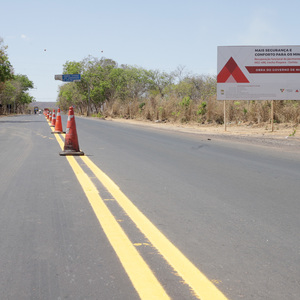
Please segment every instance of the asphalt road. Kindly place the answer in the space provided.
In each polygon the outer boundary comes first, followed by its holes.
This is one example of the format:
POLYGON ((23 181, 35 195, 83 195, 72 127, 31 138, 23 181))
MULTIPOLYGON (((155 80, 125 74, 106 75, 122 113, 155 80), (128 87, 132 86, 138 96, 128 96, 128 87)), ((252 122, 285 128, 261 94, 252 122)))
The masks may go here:
MULTIPOLYGON (((204 136, 172 132, 99 120, 76 118, 79 143, 86 156, 114 181, 135 206, 229 299, 300 299, 300 242, 299 238, 300 218, 300 155, 265 148, 208 139, 204 136)), ((58 155, 60 148, 43 115, 25 116, 0 118, 0 240, 0 299, 140 299, 138 294, 95 215, 84 192, 66 158, 58 155)), ((171 299, 197 299, 193 292, 182 280, 160 253, 138 229, 115 201, 109 201, 110 194, 105 201, 112 213, 147 263, 171 299)), ((96 180, 80 158, 75 158, 91 179, 96 180)), ((96 184, 100 193, 108 193, 104 186, 96 184)), ((66 115, 62 126, 66 127, 66 115)))

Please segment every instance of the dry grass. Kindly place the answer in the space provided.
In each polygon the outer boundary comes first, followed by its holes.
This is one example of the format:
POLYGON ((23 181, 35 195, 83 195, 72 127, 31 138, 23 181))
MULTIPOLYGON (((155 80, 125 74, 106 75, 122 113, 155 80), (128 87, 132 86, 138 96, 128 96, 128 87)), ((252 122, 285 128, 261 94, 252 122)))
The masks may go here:
MULTIPOLYGON (((118 100, 108 103, 104 107, 103 114, 108 117, 165 122, 184 124, 190 123, 207 124, 224 124, 223 101, 217 101, 215 96, 211 97, 206 101, 189 99, 188 97, 181 99, 174 97, 161 97, 157 96, 149 99, 145 99, 137 101, 132 101, 126 102, 118 100)), ((226 106, 227 120, 229 124, 262 124, 262 126, 271 122, 271 101, 227 101, 226 106)), ((300 108, 299 101, 274 101, 274 124, 290 123, 294 126, 298 125, 300 121, 300 108)))

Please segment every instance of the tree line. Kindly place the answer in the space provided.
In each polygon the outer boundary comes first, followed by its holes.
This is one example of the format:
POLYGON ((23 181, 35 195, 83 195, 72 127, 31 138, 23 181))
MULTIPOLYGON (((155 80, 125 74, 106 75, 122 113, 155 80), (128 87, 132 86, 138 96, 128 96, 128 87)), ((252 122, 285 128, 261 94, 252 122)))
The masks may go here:
POLYGON ((3 44, 3 40, 0 36, 0 114, 20 113, 24 113, 29 103, 33 102, 34 98, 28 94, 29 89, 33 88, 33 82, 25 75, 18 74, 14 74, 14 70, 9 60, 7 52, 7 46, 3 44))
MULTIPOLYGON (((70 105, 74 105, 78 112, 82 114, 90 113, 98 115, 106 115, 124 117, 137 117, 137 113, 141 115, 143 111, 147 111, 147 102, 158 105, 158 99, 171 102, 175 99, 181 99, 181 106, 186 106, 187 103, 203 101, 207 101, 216 94, 216 76, 198 76, 185 74, 184 67, 179 67, 174 71, 169 73, 158 70, 148 70, 137 66, 119 65, 115 60, 104 58, 99 59, 90 56, 80 61, 68 61, 63 65, 63 74, 81 74, 81 82, 68 83, 60 86, 58 98, 58 104, 62 109, 66 110, 70 105)), ((156 116, 148 116, 148 118, 154 119, 156 116)))
MULTIPOLYGON (((66 112, 69 106, 73 105, 77 113, 102 117, 111 117, 141 119, 164 122, 196 122, 200 124, 214 123, 223 124, 224 120, 223 101, 216 101, 216 89, 217 85, 216 76, 191 74, 182 66, 171 72, 166 72, 158 70, 148 70, 141 67, 126 65, 119 65, 115 60, 89 56, 80 61, 67 61, 63 66, 63 74, 81 74, 81 82, 66 83, 60 86, 57 103, 66 112)), ((234 123, 257 123, 270 122, 271 101, 227 101, 227 111, 228 121, 234 123)), ((291 122, 298 124, 300 120, 300 110, 299 101, 276 101, 274 118, 276 123, 285 122, 291 122)))

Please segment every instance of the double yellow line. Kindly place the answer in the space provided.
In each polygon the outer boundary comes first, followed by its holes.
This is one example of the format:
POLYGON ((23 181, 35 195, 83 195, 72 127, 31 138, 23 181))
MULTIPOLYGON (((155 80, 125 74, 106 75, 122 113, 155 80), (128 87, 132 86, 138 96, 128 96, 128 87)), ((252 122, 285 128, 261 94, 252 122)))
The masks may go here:
MULTIPOLYGON (((83 170, 73 156, 66 156, 68 161, 84 191, 109 241, 114 249, 130 279, 141 299, 170 299, 166 292, 128 237, 122 228, 107 207, 94 184, 88 176, 83 170)), ((102 171, 86 156, 80 156, 81 159, 113 197, 139 229, 176 272, 192 290, 194 295, 202 300, 225 300, 227 299, 208 278, 195 267, 195 265, 184 256, 121 191, 119 187, 102 171)), ((55 136, 62 150, 65 144, 59 135, 55 136)))

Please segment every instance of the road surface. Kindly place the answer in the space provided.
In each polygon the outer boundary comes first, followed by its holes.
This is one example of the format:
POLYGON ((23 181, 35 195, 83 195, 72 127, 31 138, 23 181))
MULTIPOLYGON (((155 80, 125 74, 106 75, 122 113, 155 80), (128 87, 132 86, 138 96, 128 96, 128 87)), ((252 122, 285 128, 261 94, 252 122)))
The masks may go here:
MULTIPOLYGON (((84 157, 69 158, 58 156, 65 136, 51 134, 51 130, 43 114, 0 118, 0 204, 0 299, 227 299, 300 299, 300 244, 298 231, 300 227, 300 153, 290 153, 254 146, 211 140, 204 136, 165 131, 101 120, 93 120, 76 117, 79 145, 85 153, 84 157)), ((66 128, 66 115, 62 126, 66 128)))

